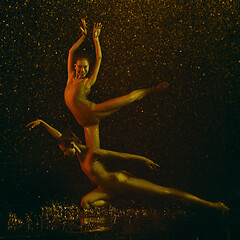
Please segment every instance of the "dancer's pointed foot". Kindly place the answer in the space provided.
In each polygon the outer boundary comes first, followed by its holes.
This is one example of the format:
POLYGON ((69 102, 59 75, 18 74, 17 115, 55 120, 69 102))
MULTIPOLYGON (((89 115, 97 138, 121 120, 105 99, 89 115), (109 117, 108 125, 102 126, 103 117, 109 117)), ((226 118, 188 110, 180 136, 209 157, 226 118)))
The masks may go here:
POLYGON ((213 208, 221 210, 223 213, 229 211, 230 209, 224 204, 220 202, 213 203, 213 207, 212 205, 213 208))
POLYGON ((167 82, 161 82, 160 84, 156 86, 156 90, 158 91, 161 90, 159 91, 167 89, 169 87, 169 83, 167 82))

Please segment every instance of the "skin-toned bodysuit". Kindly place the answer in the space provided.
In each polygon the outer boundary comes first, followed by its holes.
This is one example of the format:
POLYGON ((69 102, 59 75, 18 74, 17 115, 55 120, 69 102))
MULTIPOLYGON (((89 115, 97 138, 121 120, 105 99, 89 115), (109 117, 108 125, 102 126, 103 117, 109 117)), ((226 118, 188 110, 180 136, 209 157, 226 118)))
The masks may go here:
POLYGON ((88 79, 86 76, 89 71, 89 61, 84 57, 77 57, 76 52, 85 39, 87 33, 85 20, 82 20, 83 24, 83 28, 81 28, 83 35, 72 47, 69 51, 68 62, 68 79, 64 94, 65 102, 67 106, 74 116, 76 120, 84 129, 86 145, 92 148, 100 148, 99 131, 99 123, 101 119, 108 116, 117 111, 124 106, 128 105, 133 102, 141 99, 148 94, 157 91, 165 90, 170 85, 166 82, 161 83, 156 87, 136 90, 124 96, 119 97, 102 103, 96 104, 88 100, 87 97, 91 88, 96 81, 102 58, 102 54, 99 39, 101 28, 101 24, 95 24, 93 31, 93 38, 95 46, 96 56, 96 61, 91 75, 88 79), (77 58, 76 62, 73 61, 77 58))
MULTIPOLYGON (((70 157, 74 157, 76 155, 80 163, 82 171, 87 175, 90 180, 98 186, 98 188, 83 197, 81 204, 83 208, 97 207, 107 205, 110 200, 125 195, 140 195, 156 197, 165 196, 172 197, 195 203, 214 208, 224 211, 228 211, 228 207, 219 202, 215 203, 204 200, 186 192, 172 188, 160 186, 149 181, 136 177, 125 171, 121 171, 113 172, 107 171, 101 159, 112 161, 116 158, 129 161, 141 162, 151 169, 159 166, 151 160, 143 156, 100 149, 96 149, 83 145, 76 141, 72 141, 70 147, 62 144, 58 145, 64 154, 70 157)), ((58 140, 62 137, 62 134, 57 130, 42 120, 37 120, 26 125, 30 130, 38 125, 44 126, 51 135, 58 140)))

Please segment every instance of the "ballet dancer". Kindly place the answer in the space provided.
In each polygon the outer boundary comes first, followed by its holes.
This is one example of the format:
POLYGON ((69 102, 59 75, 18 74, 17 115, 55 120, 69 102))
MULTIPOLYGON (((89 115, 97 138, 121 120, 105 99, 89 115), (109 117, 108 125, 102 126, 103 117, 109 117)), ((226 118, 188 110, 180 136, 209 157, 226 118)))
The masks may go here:
POLYGON ((111 200, 125 196, 135 196, 140 195, 149 196, 153 198, 160 196, 165 196, 184 200, 224 211, 229 210, 227 206, 219 202, 215 203, 202 199, 183 191, 172 188, 160 186, 149 181, 137 177, 126 171, 119 171, 111 172, 107 170, 101 160, 113 161, 116 158, 129 161, 140 161, 151 169, 160 166, 151 160, 145 157, 133 154, 123 153, 101 149, 96 149, 83 145, 79 139, 71 132, 61 133, 57 130, 42 120, 37 120, 28 124, 27 126, 30 130, 36 127, 37 125, 41 125, 46 128, 49 133, 59 142, 59 147, 65 155, 72 158, 76 155, 79 161, 82 171, 87 175, 90 180, 98 186, 97 188, 82 198, 81 204, 83 208, 90 208, 108 205, 111 200))
POLYGON ((91 88, 96 81, 102 59, 102 55, 99 38, 102 26, 101 23, 94 24, 93 33, 93 39, 95 47, 96 59, 94 67, 91 76, 87 77, 89 70, 89 61, 87 57, 83 55, 78 56, 77 51, 85 39, 87 34, 87 29, 85 20, 82 19, 83 28, 81 26, 82 35, 78 41, 73 45, 69 51, 68 60, 68 79, 64 94, 65 102, 67 106, 72 113, 76 120, 84 129, 86 145, 92 148, 100 148, 99 131, 99 121, 117 111, 124 106, 128 105, 133 102, 141 99, 152 92, 159 91, 166 89, 170 85, 166 82, 161 82, 158 86, 151 88, 147 88, 136 90, 126 95, 101 103, 96 104, 88 100, 87 96, 90 92, 91 88))

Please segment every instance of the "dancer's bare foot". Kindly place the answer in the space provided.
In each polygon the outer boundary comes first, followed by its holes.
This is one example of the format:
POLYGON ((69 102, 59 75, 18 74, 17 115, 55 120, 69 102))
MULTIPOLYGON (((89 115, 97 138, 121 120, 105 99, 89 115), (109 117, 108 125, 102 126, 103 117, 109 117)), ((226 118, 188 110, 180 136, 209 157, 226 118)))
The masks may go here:
POLYGON ((160 84, 156 86, 156 90, 163 90, 167 88, 168 88, 169 84, 168 82, 161 82, 160 84))
POLYGON ((212 207, 216 209, 218 209, 222 211, 223 213, 229 211, 230 209, 224 204, 220 202, 215 202, 217 203, 213 203, 212 207))

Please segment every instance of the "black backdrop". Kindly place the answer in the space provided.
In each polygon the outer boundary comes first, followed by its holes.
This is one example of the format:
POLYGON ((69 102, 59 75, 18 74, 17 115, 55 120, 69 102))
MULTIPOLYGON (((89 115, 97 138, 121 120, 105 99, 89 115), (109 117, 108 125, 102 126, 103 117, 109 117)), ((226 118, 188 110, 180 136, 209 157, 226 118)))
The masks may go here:
POLYGON ((28 122, 41 118, 61 131, 69 127, 84 141, 83 131, 64 104, 63 94, 67 78, 67 55, 70 48, 80 36, 81 18, 86 18, 89 28, 89 36, 83 47, 93 54, 92 29, 93 22, 101 22, 103 26, 100 38, 103 54, 103 59, 97 82, 93 87, 89 98, 95 102, 100 102, 126 94, 135 89, 154 86, 161 81, 168 81, 171 87, 165 93, 148 96, 142 100, 134 103, 102 121, 100 127, 101 148, 144 155, 157 162, 161 167, 159 171, 152 173, 136 165, 133 172, 164 186, 176 187, 212 201, 223 201, 234 209, 239 198, 239 149, 239 32, 238 5, 237 1, 214 1, 206 0, 172 1, 124 0, 78 1, 43 0, 9 1, 1 1, 1 94, 1 153, 0 168, 1 200, 4 206, 17 208, 41 206, 48 201, 67 201, 78 199, 95 187, 82 173, 76 160, 68 160, 63 157, 56 143, 44 129, 37 128, 30 133, 25 127, 28 122))

